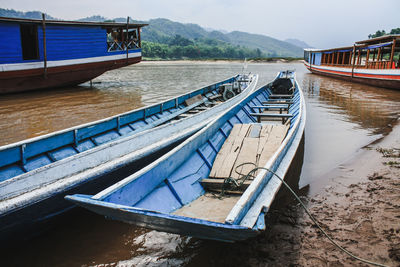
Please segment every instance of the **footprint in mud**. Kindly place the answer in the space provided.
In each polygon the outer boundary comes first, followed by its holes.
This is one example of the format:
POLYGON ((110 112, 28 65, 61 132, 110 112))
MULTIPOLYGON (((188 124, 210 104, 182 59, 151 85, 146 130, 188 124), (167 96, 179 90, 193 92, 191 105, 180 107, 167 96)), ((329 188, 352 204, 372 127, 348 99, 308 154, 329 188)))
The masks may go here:
POLYGON ((357 233, 360 235, 365 236, 376 237, 376 233, 371 220, 364 220, 356 226, 355 231, 357 233))
POLYGON ((328 266, 327 261, 321 258, 314 255, 307 254, 303 256, 307 264, 307 266, 316 266, 320 267, 324 266, 328 266))
POLYGON ((343 216, 342 221, 345 224, 353 224, 357 222, 361 216, 363 216, 364 213, 360 211, 352 211, 350 214, 346 215, 343 216))

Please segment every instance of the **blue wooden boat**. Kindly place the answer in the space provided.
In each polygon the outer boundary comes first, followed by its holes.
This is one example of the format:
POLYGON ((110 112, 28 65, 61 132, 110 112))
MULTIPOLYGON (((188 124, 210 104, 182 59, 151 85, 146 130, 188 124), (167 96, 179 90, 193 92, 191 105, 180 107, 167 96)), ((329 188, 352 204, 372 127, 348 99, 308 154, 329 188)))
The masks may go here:
POLYGON ((137 24, 129 23, 129 17, 127 23, 103 23, 45 20, 43 15, 43 20, 20 19, 0 17, 0 93, 9 93, 48 88, 76 85, 90 80, 100 75, 106 71, 141 62, 141 46, 140 29, 148 24, 137 24))
POLYGON ((47 219, 72 207, 72 203, 64 200, 64 195, 78 192, 95 193, 113 184, 126 176, 125 171, 137 168, 178 143, 198 131, 218 115, 239 102, 254 90, 258 79, 258 75, 237 75, 225 80, 154 105, 148 106, 98 121, 0 147, 0 237, 17 230, 47 219))
POLYGON ((304 97, 292 71, 280 72, 274 81, 257 90, 223 114, 214 121, 164 156, 137 172, 95 195, 78 194, 66 196, 68 200, 97 213, 113 219, 156 230, 214 240, 227 241, 243 240, 255 236, 266 227, 264 217, 271 205, 281 185, 281 181, 269 171, 262 169, 253 170, 254 166, 267 168, 282 177, 286 174, 302 138, 306 120, 304 97), (240 177, 239 173, 253 175, 240 177))

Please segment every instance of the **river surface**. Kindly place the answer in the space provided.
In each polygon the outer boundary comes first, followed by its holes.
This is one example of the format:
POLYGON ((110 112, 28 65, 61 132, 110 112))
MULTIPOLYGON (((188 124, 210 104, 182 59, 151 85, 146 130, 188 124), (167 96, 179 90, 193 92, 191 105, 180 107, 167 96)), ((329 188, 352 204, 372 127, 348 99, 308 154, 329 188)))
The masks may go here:
MULTIPOLYGON (((243 63, 144 62, 139 64, 108 72, 93 80, 93 89, 88 83, 72 88, 0 96, 0 146, 110 116, 146 105, 155 103, 227 78, 243 71, 260 74, 258 88, 272 80, 280 70, 295 69, 298 81, 305 94, 307 109, 307 120, 305 136, 304 149, 298 159, 299 168, 294 178, 295 184, 312 192, 327 183, 325 174, 358 155, 363 147, 387 134, 400 115, 400 91, 383 89, 310 74, 301 63, 284 63, 248 64, 247 69, 243 70, 243 63)), ((201 240, 148 230, 108 220, 78 208, 56 219, 48 230, 33 239, 6 249, 1 261, 10 266, 156 266, 207 266, 220 265, 242 266, 263 262, 261 256, 248 250, 249 242, 259 247, 269 241, 262 235, 251 241, 229 244, 201 240), (232 252, 241 256, 232 258, 232 252)))

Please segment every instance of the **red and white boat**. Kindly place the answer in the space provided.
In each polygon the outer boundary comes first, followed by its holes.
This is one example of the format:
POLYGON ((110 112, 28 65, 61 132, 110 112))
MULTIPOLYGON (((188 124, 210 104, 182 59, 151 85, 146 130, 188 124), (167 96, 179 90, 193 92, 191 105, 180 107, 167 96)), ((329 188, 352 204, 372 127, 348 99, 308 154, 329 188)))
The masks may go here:
POLYGON ((304 63, 308 70, 314 73, 343 79, 351 81, 369 84, 375 86, 396 89, 400 89, 400 35, 388 35, 380 37, 357 42, 352 46, 329 49, 304 49, 304 63))

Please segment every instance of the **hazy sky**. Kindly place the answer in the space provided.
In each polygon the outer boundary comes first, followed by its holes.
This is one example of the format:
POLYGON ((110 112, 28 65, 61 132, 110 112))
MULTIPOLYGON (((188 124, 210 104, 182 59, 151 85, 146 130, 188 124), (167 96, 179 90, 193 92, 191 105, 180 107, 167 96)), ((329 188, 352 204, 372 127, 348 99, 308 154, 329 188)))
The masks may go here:
POLYGON ((195 23, 201 26, 220 30, 233 31, 235 30, 267 35, 282 40, 289 38, 298 38, 317 48, 325 48, 350 45, 355 41, 367 39, 368 34, 373 33, 380 28, 390 32, 390 29, 400 27, 400 0, 282 0, 278 1, 264 0, 173 0, 166 1, 156 0, 68 0, 64 1, 54 0, 0 0, 0 7, 22 11, 41 11, 61 19, 76 19, 96 15, 100 15, 110 18, 130 16, 134 19, 147 20, 154 18, 165 18, 175 21, 186 23, 195 23))

